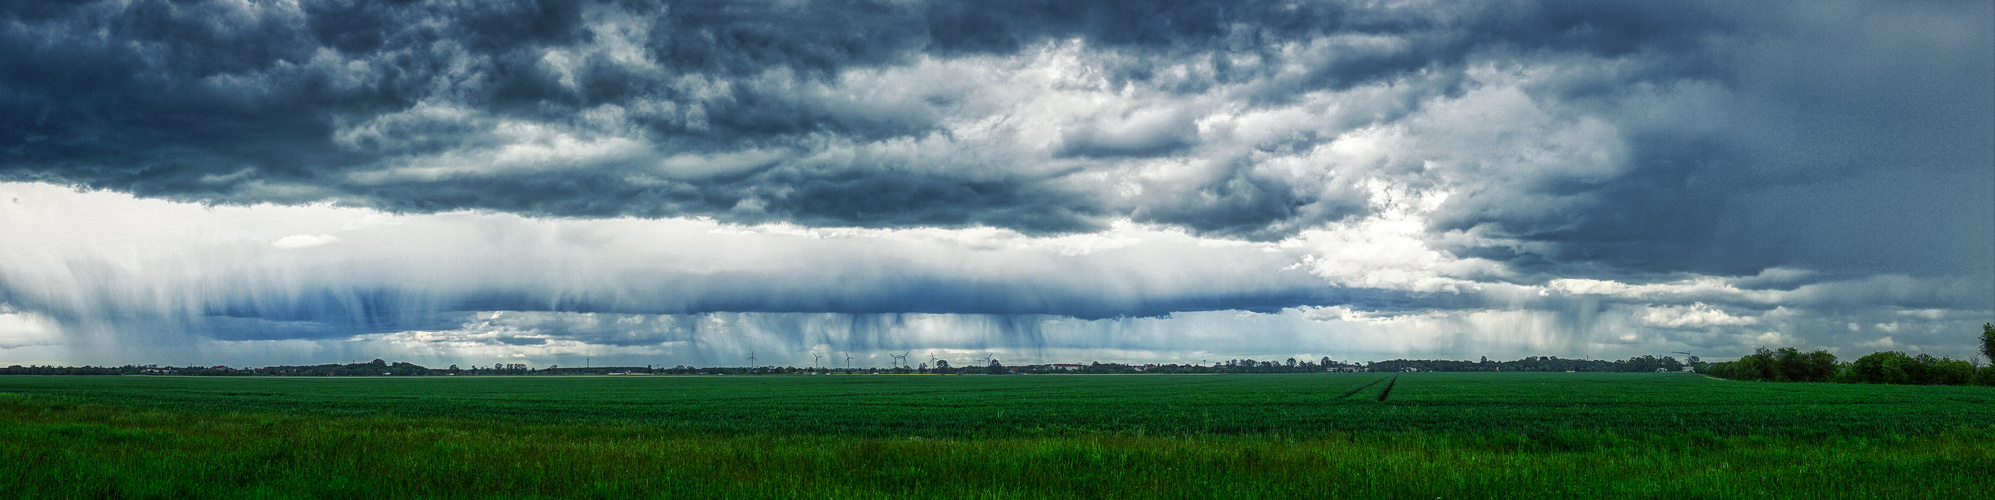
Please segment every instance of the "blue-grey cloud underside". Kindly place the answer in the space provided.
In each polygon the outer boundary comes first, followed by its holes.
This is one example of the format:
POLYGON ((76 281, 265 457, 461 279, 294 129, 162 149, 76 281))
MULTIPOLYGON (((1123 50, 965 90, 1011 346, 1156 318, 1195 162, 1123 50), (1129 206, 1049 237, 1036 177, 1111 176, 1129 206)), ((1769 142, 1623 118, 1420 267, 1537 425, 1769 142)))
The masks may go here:
MULTIPOLYGON (((1292 242, 1313 230, 1387 217, 1379 186, 1449 195, 1423 215, 1420 235, 1430 249, 1495 266, 1450 278, 1523 287, 1576 278, 1646 283, 1802 269, 1806 276, 1741 287, 1790 291, 1835 282, 1813 305, 1980 309, 1995 301, 1995 14, 1989 2, 1299 2, 333 2, 6 2, 0 19, 0 180, 54 183, 169 200, 228 205, 331 203, 414 215, 471 210, 570 220, 706 218, 724 223, 869 228, 1001 228, 1034 237, 1098 233, 1126 221, 1223 241, 1292 242)), ((1084 318, 1149 317, 1184 311, 1342 306, 1384 311, 1581 307, 1458 291, 1326 281, 1305 271, 1272 274, 1260 284, 1116 294, 1050 277, 965 282, 959 273, 870 261, 793 281, 774 274, 657 274, 564 294, 523 285, 426 288, 401 282, 328 280, 280 293, 256 286, 202 295, 200 328, 228 338, 309 338, 448 326, 464 311, 519 310, 648 314, 760 312, 1039 314, 1084 318)), ((56 316, 118 314, 114 306, 81 306, 18 280, 0 284, 0 302, 56 316)), ((1285 270, 1287 254, 1238 268, 1285 270)), ((1765 312, 1782 303, 1708 300, 1765 312)))

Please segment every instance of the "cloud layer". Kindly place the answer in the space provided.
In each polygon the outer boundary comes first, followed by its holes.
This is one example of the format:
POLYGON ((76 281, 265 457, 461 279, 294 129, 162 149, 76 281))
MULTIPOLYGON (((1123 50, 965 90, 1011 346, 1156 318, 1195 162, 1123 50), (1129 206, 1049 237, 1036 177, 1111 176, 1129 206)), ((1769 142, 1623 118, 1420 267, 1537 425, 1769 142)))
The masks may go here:
MULTIPOLYGON (((498 311, 545 313, 536 326, 588 322, 566 315, 619 314, 677 326, 709 314, 751 314, 795 330, 819 313, 860 319, 929 314, 980 333, 1055 320, 1114 330, 1131 321, 1190 327, 1172 313, 1239 310, 1310 324, 1447 318, 1451 336, 1513 331, 1516 346, 1654 337, 1685 345, 1746 345, 1771 332, 1816 345, 1937 343, 1895 330, 1966 322, 1995 308, 1995 31, 1988 2, 1311 2, 209 2, 101 1, 0 5, 0 177, 14 199, 0 223, 19 237, 0 273, 0 344, 50 345, 51 331, 116 340, 141 322, 200 339, 314 342, 410 332, 485 332, 473 316, 498 311), (49 184, 132 194, 70 193, 49 184)), ((1183 345, 1076 340, 1070 348, 1176 353, 1183 345)), ((874 332, 912 332, 887 320, 851 320, 874 332)))

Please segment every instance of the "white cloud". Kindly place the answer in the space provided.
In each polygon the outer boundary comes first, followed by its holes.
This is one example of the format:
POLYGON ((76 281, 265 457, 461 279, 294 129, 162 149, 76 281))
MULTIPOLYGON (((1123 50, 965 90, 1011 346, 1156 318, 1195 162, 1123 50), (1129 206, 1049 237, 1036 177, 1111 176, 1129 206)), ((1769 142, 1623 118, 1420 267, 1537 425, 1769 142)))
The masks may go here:
POLYGON ((1425 292, 1460 292, 1478 284, 1467 278, 1477 275, 1502 274, 1501 265, 1485 260, 1460 258, 1431 248, 1426 237, 1426 216, 1447 199, 1449 193, 1443 191, 1420 193, 1382 181, 1369 181, 1373 214, 1357 220, 1331 224, 1324 228, 1308 230, 1284 245, 1307 250, 1302 266, 1330 281, 1344 286, 1425 292))
POLYGON ((1871 341, 1861 342, 1855 344, 1860 347, 1872 348, 1876 349, 1885 350, 1896 348, 1899 344, 1890 336, 1886 336, 1871 341))
POLYGON ((0 350, 29 346, 58 345, 63 341, 54 321, 32 312, 17 311, 4 303, 0 303, 0 350))
POLYGON ((1036 238, 1001 229, 895 229, 805 228, 789 225, 740 226, 695 219, 531 219, 511 215, 461 212, 423 215, 390 215, 366 209, 327 207, 201 207, 107 193, 78 193, 38 184, 5 184, 23 203, 7 205, 0 227, 22 243, 0 248, 0 272, 10 292, 34 299, 32 307, 62 308, 73 317, 113 317, 109 310, 195 324, 222 307, 277 319, 299 314, 347 314, 323 308, 382 311, 382 307, 424 310, 499 296, 509 308, 592 307, 661 312, 699 312, 718 309, 829 311, 891 307, 929 308, 1114 315, 1163 307, 1183 298, 1209 298, 1223 305, 1235 297, 1290 293, 1321 285, 1306 273, 1281 271, 1299 257, 1273 245, 1207 240, 1175 230, 1125 222, 1104 233, 1036 238), (393 303, 364 305, 377 292, 394 292, 393 303))
MULTIPOLYGON (((473 211, 409 216, 330 206, 200 206, 35 184, 1 184, 0 228, 21 244, 0 246, 0 281, 15 304, 0 313, 1 343, 51 356, 88 353, 80 362, 163 362, 149 357, 242 356, 227 363, 310 362, 341 357, 395 357, 398 352, 451 364, 499 356, 572 365, 575 356, 719 364, 750 350, 804 358, 812 350, 950 349, 1029 359, 1115 354, 1130 359, 1327 355, 1342 360, 1411 356, 1631 355, 1641 353, 1836 342, 1795 336, 1833 318, 1809 305, 1872 281, 1822 282, 1784 291, 1741 288, 1744 278, 1696 276, 1641 285, 1601 279, 1558 279, 1539 287, 1498 281, 1502 266, 1432 250, 1421 237, 1420 220, 1444 195, 1375 183, 1376 214, 1271 244, 1207 238, 1167 226, 1121 221, 1098 233, 1037 237, 999 228, 815 228, 788 224, 736 225, 698 219, 535 219, 473 211), (1178 312, 1155 318, 1114 318, 1116 311, 1188 297, 1211 297, 1220 308, 1256 294, 1313 289, 1356 292, 1352 303, 1303 304, 1271 314, 1232 311, 1178 312), (865 308, 921 309, 927 299, 943 309, 1006 303, 1027 314, 876 313, 865 308), (328 322, 429 322, 353 336, 328 322), (1369 305, 1367 293, 1413 294, 1410 310, 1369 305), (1111 317, 1083 319, 1029 313, 1084 307, 1111 317), (507 311, 457 310, 454 305, 496 297, 507 311), (354 319, 354 314, 414 310, 414 316, 354 319)), ((1874 322, 1894 332, 1942 331, 1973 316, 1961 310, 1886 308, 1874 322)), ((1887 281, 1910 290, 1920 281, 1887 281)))
POLYGON ((1796 339, 1790 335, 1775 331, 1766 331, 1752 338, 1760 346, 1770 347, 1773 346, 1785 346, 1792 345, 1796 339))
POLYGON ((296 234, 281 238, 273 242, 271 246, 282 249, 295 249, 323 245, 339 241, 338 237, 327 234, 312 235, 302 234, 296 234))
POLYGON ((1715 307, 1700 302, 1685 306, 1648 306, 1640 319, 1651 325, 1666 328, 1703 328, 1715 326, 1726 326, 1745 325, 1757 323, 1757 318, 1746 316, 1735 316, 1715 307))

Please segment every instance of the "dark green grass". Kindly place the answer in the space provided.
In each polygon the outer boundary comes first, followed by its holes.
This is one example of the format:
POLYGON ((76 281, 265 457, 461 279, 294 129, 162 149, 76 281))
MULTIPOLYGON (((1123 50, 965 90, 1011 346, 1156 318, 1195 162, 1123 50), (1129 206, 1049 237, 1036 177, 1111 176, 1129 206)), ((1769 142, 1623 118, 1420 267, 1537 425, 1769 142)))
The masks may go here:
POLYGON ((1383 374, 1152 376, 902 376, 258 378, 183 377, 0 377, 0 392, 34 395, 39 400, 105 404, 144 410, 207 413, 247 412, 311 416, 387 416, 532 423, 630 423, 698 433, 903 437, 998 437, 1112 433, 1157 436, 1358 433, 1416 431, 1445 434, 1542 433, 1569 430, 1605 431, 1625 436, 1670 435, 1702 431, 1724 436, 1762 435, 1841 436, 1933 433, 1957 427, 1995 425, 1995 388, 1975 387, 1747 383, 1681 374, 1415 374, 1400 375, 1387 401, 1380 402, 1383 374))
POLYGON ((1388 374, 1188 376, 896 376, 351 378, 0 377, 0 495, 22 498, 522 498, 553 497, 634 498, 1464 498, 1978 498, 1995 488, 1995 388, 1744 383, 1677 374, 1554 374, 1405 374, 1387 383, 1388 374))
POLYGON ((1977 498, 1995 484, 1995 432, 1964 428, 1930 435, 1843 438, 1721 437, 1704 434, 1630 439, 1595 433, 1567 432, 1535 437, 1499 433, 1477 437, 1406 433, 1373 435, 1160 437, 1115 435, 923 439, 781 435, 697 435, 632 424, 547 424, 427 418, 325 418, 248 414, 206 415, 0 398, 0 495, 29 498, 1389 498, 1977 498))

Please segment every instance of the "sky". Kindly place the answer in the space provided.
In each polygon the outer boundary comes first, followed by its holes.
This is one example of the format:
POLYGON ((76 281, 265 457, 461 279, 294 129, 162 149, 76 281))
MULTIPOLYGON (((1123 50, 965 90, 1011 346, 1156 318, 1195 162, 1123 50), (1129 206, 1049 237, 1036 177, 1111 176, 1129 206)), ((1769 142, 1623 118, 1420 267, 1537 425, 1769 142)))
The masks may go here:
POLYGON ((1981 324, 1995 320, 1995 3, 1984 1, 958 1, 132 1, 0 1, 0 364, 273 366, 391 359, 429 365, 749 365, 888 366, 890 352, 963 364, 991 355, 1005 362, 1209 363, 1228 359, 1565 358, 1738 357, 1759 346, 1828 350, 1848 359, 1884 349, 1968 359, 1981 324))

